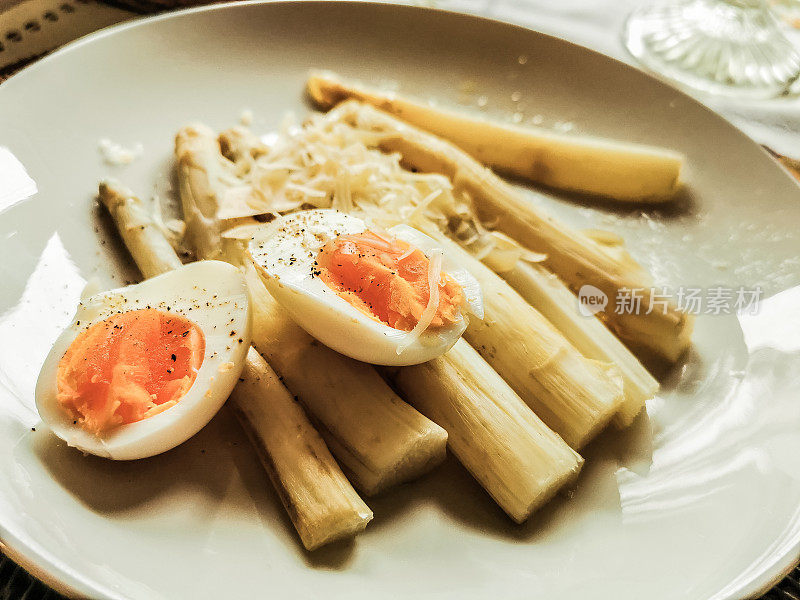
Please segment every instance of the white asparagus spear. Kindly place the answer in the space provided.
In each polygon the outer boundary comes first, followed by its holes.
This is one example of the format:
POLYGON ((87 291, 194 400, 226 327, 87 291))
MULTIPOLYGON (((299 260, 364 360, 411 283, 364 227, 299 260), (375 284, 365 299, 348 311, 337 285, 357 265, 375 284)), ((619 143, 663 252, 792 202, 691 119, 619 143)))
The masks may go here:
POLYGON ((307 82, 307 90, 313 101, 326 110, 345 100, 354 99, 371 105, 450 141, 481 162, 504 172, 559 189, 606 196, 628 202, 644 201, 650 202, 670 200, 679 188, 680 171, 684 160, 682 154, 662 148, 579 135, 559 133, 542 128, 517 126, 490 121, 474 116, 433 106, 425 102, 394 93, 389 93, 341 78, 330 72, 312 73, 307 82))
POLYGON ((148 278, 180 267, 182 263, 170 244, 156 224, 139 198, 117 181, 109 180, 99 183, 99 198, 110 214, 124 243, 129 250, 144 278, 148 278))
POLYGON ((614 365, 586 358, 538 311, 529 304, 505 281, 453 241, 431 226, 426 232, 442 244, 445 250, 460 261, 480 283, 484 301, 484 320, 470 320, 465 336, 470 343, 549 427, 577 451, 601 431, 619 409, 624 399, 620 375, 614 365))
MULTIPOLYGON (((251 440, 265 468, 305 547, 311 550, 331 541, 354 535, 363 529, 372 518, 372 513, 355 492, 308 419, 262 358, 251 348, 248 355, 247 363, 233 394, 238 417, 251 440)), ((140 201, 130 190, 115 182, 102 182, 99 189, 99 198, 108 209, 133 258, 143 273, 153 276, 179 267, 181 263, 171 246, 141 205, 140 201)))
MULTIPOLYGON (((367 495, 376 494, 395 484, 415 478, 439 464, 445 458, 447 434, 443 429, 422 415, 398 397, 371 366, 347 358, 319 343, 289 318, 264 287, 254 270, 247 270, 254 314, 253 325, 253 344, 284 379, 289 389, 299 397, 321 434, 356 486, 367 495)), ((235 166, 220 154, 219 142, 209 128, 195 125, 181 129, 176 138, 176 154, 179 158, 178 171, 182 203, 191 211, 196 206, 214 207, 236 182, 226 177, 215 177, 221 161, 229 163, 223 170, 228 173, 235 172, 235 166)), ((240 265, 250 264, 236 242, 224 246, 218 245, 212 249, 218 255, 240 265)), ((204 219, 194 220, 195 227, 209 226, 218 233, 219 223, 213 222, 211 210, 206 210, 204 219)), ((197 231, 194 239, 213 239, 197 231)))
POLYGON ((466 193, 472 200, 479 217, 533 251, 546 255, 543 265, 556 274, 576 292, 584 285, 594 285, 609 297, 609 308, 614 306, 619 292, 635 290, 640 294, 643 310, 630 312, 608 309, 600 315, 620 338, 635 350, 642 350, 672 362, 676 361, 690 345, 693 319, 671 303, 663 309, 648 311, 652 290, 649 276, 640 268, 613 255, 583 233, 568 227, 542 211, 488 169, 449 142, 414 127, 388 114, 356 101, 341 103, 328 117, 370 132, 373 139, 379 138, 379 147, 386 152, 398 152, 402 155, 404 164, 424 172, 434 172, 446 175, 451 179, 458 193, 466 193))
POLYGON ((614 423, 620 427, 627 427, 643 409, 647 400, 653 397, 659 388, 659 384, 638 360, 600 320, 590 314, 582 314, 578 308, 578 299, 559 278, 539 265, 519 260, 512 270, 504 270, 492 262, 491 253, 482 261, 500 275, 527 301, 540 312, 586 357, 614 364, 622 375, 625 400, 614 418, 614 423))
POLYGON ((465 340, 461 339, 443 356, 423 364, 398 369, 392 376, 396 385, 414 406, 449 432, 448 446, 459 460, 512 519, 521 523, 579 473, 583 459, 533 413, 507 384, 465 340))
POLYGON ((221 223, 217 215, 219 202, 213 191, 214 187, 224 185, 223 181, 236 177, 233 164, 221 155, 218 144, 211 130, 200 124, 182 128, 178 135, 175 151, 180 176, 178 180, 184 220, 186 224, 185 235, 187 243, 195 252, 198 258, 209 259, 218 257, 222 250, 220 233, 221 223))
POLYGON ((240 381, 232 393, 230 401, 272 482, 306 549, 313 550, 334 540, 354 536, 365 528, 374 515, 355 491, 333 458, 324 442, 308 420, 303 410, 263 358, 251 346, 240 381))

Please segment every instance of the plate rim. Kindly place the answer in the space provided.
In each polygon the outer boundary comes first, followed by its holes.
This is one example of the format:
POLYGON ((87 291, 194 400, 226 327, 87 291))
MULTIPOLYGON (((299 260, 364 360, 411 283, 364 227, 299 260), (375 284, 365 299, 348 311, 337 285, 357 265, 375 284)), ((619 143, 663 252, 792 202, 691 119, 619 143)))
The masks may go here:
MULTIPOLYGON (((161 21, 182 18, 190 14, 220 11, 235 11, 255 6, 265 7, 272 5, 367 6, 381 10, 402 10, 421 15, 428 13, 439 13, 451 18, 460 18, 482 22, 488 25, 509 27, 575 47, 616 64, 616 67, 632 71, 658 85, 678 94, 705 112, 709 118, 717 119, 769 158, 777 170, 800 187, 800 182, 772 158, 765 149, 728 119, 668 81, 619 59, 567 39, 539 31, 531 27, 498 18, 431 6, 369 0, 239 0, 239 1, 197 6, 142 17, 132 13, 132 19, 110 25, 71 41, 48 55, 22 68, 3 82, 0 91, 20 84, 26 74, 36 72, 40 67, 95 41, 133 28, 146 27, 161 21)), ((87 577, 51 555, 47 550, 20 538, 0 520, 0 549, 14 562, 57 592, 70 598, 99 597, 117 600, 125 597, 87 577)), ((738 588, 723 596, 719 593, 713 596, 713 600, 733 600, 744 597, 755 598, 765 593, 795 569, 800 558, 800 531, 790 546, 759 573, 752 576, 738 588)))

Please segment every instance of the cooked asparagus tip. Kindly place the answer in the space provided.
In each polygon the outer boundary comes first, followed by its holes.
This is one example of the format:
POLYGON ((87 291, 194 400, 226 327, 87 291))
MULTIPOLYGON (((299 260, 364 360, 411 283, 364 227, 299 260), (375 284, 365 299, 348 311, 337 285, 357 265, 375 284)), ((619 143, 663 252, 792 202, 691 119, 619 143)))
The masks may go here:
POLYGON ((660 148, 578 135, 562 134, 542 128, 516 126, 488 121, 475 116, 431 106, 424 102, 341 79, 331 72, 314 73, 307 81, 307 89, 310 96, 318 105, 326 110, 345 100, 355 99, 397 116, 407 122, 449 140, 481 162, 504 172, 559 189, 606 196, 623 201, 665 201, 673 197, 679 188, 680 171, 684 160, 680 153, 660 148))
MULTIPOLYGON (((581 314, 578 308, 578 298, 557 277, 539 265, 518 261, 514 269, 498 273, 527 301, 538 310, 586 357, 614 364, 622 376, 625 399, 614 418, 614 423, 620 427, 628 427, 645 406, 646 401, 654 396, 660 385, 631 352, 594 316, 581 314)), ((490 256, 483 261, 494 269, 490 256)))
POLYGON ((254 349, 250 348, 242 375, 230 398, 235 411, 272 482, 306 549, 313 550, 332 541, 352 536, 363 530, 373 517, 373 513, 357 494, 335 461, 321 437, 310 423, 304 412, 267 363, 254 349))
MULTIPOLYGON (((263 285, 241 245, 234 243, 212 247, 214 255, 238 265, 247 265, 248 281, 254 313, 252 343, 282 377, 288 387, 302 402, 320 433, 357 488, 368 495, 376 494, 395 484, 415 478, 440 463, 446 452, 446 432, 399 398, 371 366, 347 358, 319 343, 289 318, 263 285)), ((223 147, 234 157, 244 156, 254 148, 255 138, 225 134, 222 147, 212 131, 200 125, 183 129, 178 135, 176 145, 181 196, 185 207, 191 211, 201 198, 208 207, 219 206, 226 193, 242 181, 229 176, 237 166, 219 154, 223 147), (213 176, 226 161, 225 177, 213 176)), ((216 214, 210 213, 187 224, 187 231, 207 226, 218 232, 220 225, 216 214)), ((206 240, 203 231, 196 231, 194 240, 206 240)), ((204 257, 204 246, 196 246, 197 256, 204 257)))
POLYGON ((341 355, 318 342, 285 315, 283 310, 266 289, 251 264, 246 271, 254 311, 252 340, 255 347, 262 352, 305 407, 329 447, 358 489, 368 495, 374 495, 396 484, 416 478, 442 462, 445 458, 447 437, 445 430, 424 416, 398 397, 372 367, 341 355))
POLYGON ((414 406, 448 431, 448 445, 453 453, 500 506, 515 521, 520 524, 579 473, 583 459, 533 413, 507 384, 463 338, 446 354, 429 362, 397 370, 394 379, 397 386, 414 406))
POLYGON ((647 274, 627 261, 618 259, 584 234, 568 227, 540 210, 505 182, 454 145, 371 107, 354 101, 341 104, 330 113, 330 117, 371 132, 381 138, 379 144, 382 150, 401 154, 406 165, 424 172, 436 172, 449 176, 458 192, 466 193, 472 200, 479 217, 534 251, 547 255, 543 265, 556 274, 576 292, 585 284, 597 287, 606 294, 612 306, 619 292, 628 289, 640 292, 642 310, 633 312, 608 310, 601 315, 615 333, 634 349, 641 348, 674 362, 690 345, 693 319, 671 303, 662 310, 647 311, 651 298, 650 282, 647 274))
POLYGON ((131 190, 114 180, 105 180, 99 184, 98 197, 113 219, 120 235, 143 276, 147 278, 178 268, 182 263, 170 244, 156 225, 142 202, 131 190))
POLYGON ((221 154, 219 143, 213 131, 201 123, 182 128, 178 133, 175 142, 175 153, 178 165, 179 177, 179 190, 186 229, 186 241, 195 251, 198 258, 211 259, 218 258, 221 252, 221 223, 217 216, 222 193, 235 177, 236 171, 234 164, 221 154))
POLYGON ((236 174, 241 177, 249 172, 256 158, 267 153, 268 149, 250 130, 244 127, 237 126, 224 131, 218 136, 221 154, 236 165, 236 174))

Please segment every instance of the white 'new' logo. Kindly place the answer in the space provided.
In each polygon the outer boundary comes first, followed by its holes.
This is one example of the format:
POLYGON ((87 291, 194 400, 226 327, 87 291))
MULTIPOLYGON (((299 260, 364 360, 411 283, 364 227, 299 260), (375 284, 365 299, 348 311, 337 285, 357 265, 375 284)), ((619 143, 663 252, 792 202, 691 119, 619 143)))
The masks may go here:
POLYGON ((596 314, 604 310, 608 303, 608 297, 603 291, 591 285, 586 284, 581 287, 578 294, 578 306, 581 314, 588 317, 596 314))

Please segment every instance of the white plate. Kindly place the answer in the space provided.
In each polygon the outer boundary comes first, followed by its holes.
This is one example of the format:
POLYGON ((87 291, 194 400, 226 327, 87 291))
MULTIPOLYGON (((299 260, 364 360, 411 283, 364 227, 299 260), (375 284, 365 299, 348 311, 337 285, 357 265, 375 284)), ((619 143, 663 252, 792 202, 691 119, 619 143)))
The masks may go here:
POLYGON ((800 536, 800 320, 798 316, 800 194, 795 183, 750 140, 696 102, 633 69, 582 48, 520 28, 445 12, 380 5, 294 3, 221 6, 160 17, 103 31, 47 58, 0 86, 0 142, 23 163, 39 192, 9 182, 9 153, 2 154, 0 248, 0 537, 11 556, 61 589, 88 596, 143 598, 325 597, 532 598, 737 598, 767 587, 797 560, 800 536), (548 124, 571 121, 578 131, 665 145, 687 153, 690 192, 674 209, 641 213, 547 198, 540 200, 574 224, 617 230, 661 284, 673 286, 761 286, 767 299, 756 316, 700 316, 692 357, 666 377, 665 388, 630 432, 605 435, 586 451, 587 465, 573 495, 556 499, 521 528, 513 525, 453 460, 422 480, 370 501, 377 518, 357 541, 305 555, 240 429, 224 409, 197 437, 165 455, 129 464, 80 456, 38 426, 31 393, 38 368, 53 338, 68 320, 84 281, 94 277, 105 287, 136 277, 119 243, 105 235, 108 225, 92 199, 97 179, 111 172, 145 195, 169 183, 172 134, 187 121, 202 120, 217 128, 235 123, 244 107, 255 111, 258 132, 276 127, 286 110, 305 111, 301 88, 308 67, 330 68, 369 80, 395 79, 408 91, 455 104, 463 81, 472 80, 492 113, 509 115, 515 108, 511 93, 521 91, 526 120, 540 113, 548 124), (98 139, 145 146, 144 156, 128 168, 113 168, 100 161, 98 139))

